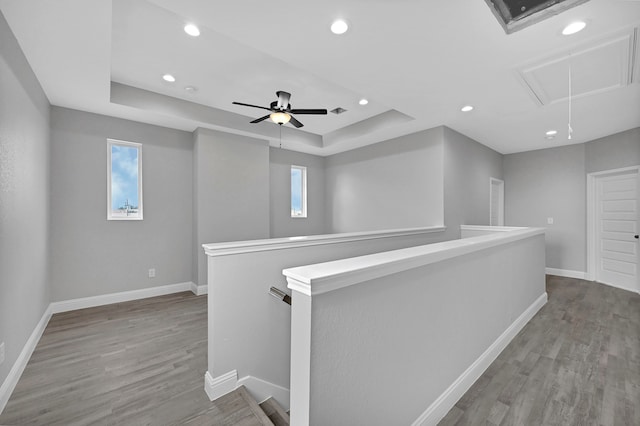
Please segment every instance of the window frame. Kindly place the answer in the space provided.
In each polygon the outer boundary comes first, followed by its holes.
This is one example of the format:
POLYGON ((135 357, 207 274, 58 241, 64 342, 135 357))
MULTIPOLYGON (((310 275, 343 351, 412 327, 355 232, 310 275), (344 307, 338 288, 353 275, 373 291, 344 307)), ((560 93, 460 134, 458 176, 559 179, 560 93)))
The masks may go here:
POLYGON ((112 220, 143 220, 143 197, 142 174, 142 144, 138 143, 113 139, 107 139, 107 220, 111 221, 112 220), (138 200, 138 211, 134 216, 114 214, 115 211, 111 208, 112 202, 112 147, 115 146, 133 147, 137 149, 138 153, 138 178, 137 182, 138 200))
MULTIPOLYGON (((293 202, 293 194, 291 190, 290 194, 290 204, 291 218, 293 219, 308 218, 307 192, 307 167, 295 165, 291 165, 290 172, 291 172, 295 169, 301 171, 301 215, 294 215, 293 202)), ((293 183, 290 179, 290 191, 293 183)))

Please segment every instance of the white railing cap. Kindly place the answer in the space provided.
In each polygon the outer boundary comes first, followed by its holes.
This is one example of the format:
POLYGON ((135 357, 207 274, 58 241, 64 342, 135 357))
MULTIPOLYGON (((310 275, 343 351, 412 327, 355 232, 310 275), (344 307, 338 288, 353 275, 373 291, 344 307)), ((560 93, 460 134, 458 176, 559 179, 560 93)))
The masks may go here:
POLYGON ((385 276, 449 259, 485 249, 509 243, 544 233, 545 228, 519 228, 515 230, 474 237, 436 243, 334 261, 284 269, 283 273, 287 278, 289 288, 309 296, 322 294, 362 282, 385 276))
POLYGON ((306 246, 332 244, 403 236, 424 234, 445 231, 445 226, 431 226, 429 227, 410 228, 378 231, 370 231, 346 233, 316 235, 282 238, 254 240, 227 242, 204 244, 202 246, 208 256, 220 256, 261 251, 276 250, 306 246))

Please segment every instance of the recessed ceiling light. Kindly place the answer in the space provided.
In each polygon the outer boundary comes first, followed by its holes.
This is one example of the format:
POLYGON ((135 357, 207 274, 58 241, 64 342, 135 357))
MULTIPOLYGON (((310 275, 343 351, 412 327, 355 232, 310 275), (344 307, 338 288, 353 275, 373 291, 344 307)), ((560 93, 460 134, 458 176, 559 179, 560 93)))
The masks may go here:
POLYGON ((565 35, 571 35, 576 33, 582 30, 586 27, 586 23, 582 21, 577 21, 568 25, 562 30, 562 34, 565 35))
POLYGON ((470 105, 467 105, 461 108, 462 113, 463 112, 468 112, 473 110, 474 108, 474 107, 470 105))
POLYGON ((174 76, 170 74, 166 74, 162 77, 164 81, 171 82, 175 82, 176 80, 174 76))
POLYGON ((337 19, 332 23, 331 27, 331 31, 335 34, 339 35, 343 34, 348 30, 348 26, 347 22, 341 19, 337 19))
POLYGON ((192 94, 196 92, 197 92, 197 88, 193 86, 185 86, 184 89, 187 92, 192 94))
POLYGON ((191 36, 196 37, 200 35, 200 31, 198 27, 195 25, 190 23, 190 24, 185 25, 184 30, 187 34, 191 36))
POLYGON ((550 130, 546 132, 546 136, 550 136, 552 137, 556 135, 558 133, 557 130, 550 130))
POLYGON ((363 105, 363 106, 368 104, 369 101, 367 99, 363 98, 359 100, 359 105, 363 105))

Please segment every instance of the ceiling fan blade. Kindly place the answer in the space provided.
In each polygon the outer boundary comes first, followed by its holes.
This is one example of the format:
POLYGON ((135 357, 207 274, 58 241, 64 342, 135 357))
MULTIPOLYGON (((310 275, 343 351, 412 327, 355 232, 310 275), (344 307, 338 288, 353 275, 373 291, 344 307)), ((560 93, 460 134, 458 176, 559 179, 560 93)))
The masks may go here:
POLYGON ((303 127, 303 124, 295 118, 292 116, 290 116, 290 121, 288 121, 296 127, 296 128, 300 128, 303 127))
POLYGON ((238 105, 251 107, 263 109, 271 111, 271 109, 266 107, 249 104, 239 102, 235 102, 235 101, 231 103, 234 104, 238 105))
POLYGON ((263 121, 269 118, 270 116, 270 114, 254 120, 249 123, 253 124, 258 123, 263 121))
POLYGON ((324 109, 293 109, 289 111, 289 112, 293 114, 311 114, 326 115, 328 110, 324 109))
POLYGON ((280 109, 287 109, 289 105, 289 102, 291 95, 290 93, 282 91, 278 91, 277 90, 276 95, 278 97, 277 106, 280 109))

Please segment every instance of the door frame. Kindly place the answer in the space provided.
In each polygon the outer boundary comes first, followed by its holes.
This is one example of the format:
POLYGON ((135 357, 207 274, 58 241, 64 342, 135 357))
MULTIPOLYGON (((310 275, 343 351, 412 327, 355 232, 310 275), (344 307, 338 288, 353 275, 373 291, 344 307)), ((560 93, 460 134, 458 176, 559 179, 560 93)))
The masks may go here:
POLYGON ((489 222, 490 226, 504 226, 504 181, 490 176, 490 207, 489 222), (494 188, 494 183, 498 184, 499 190, 498 197, 498 225, 492 225, 491 220, 493 212, 492 209, 493 209, 492 196, 494 188))
POLYGON ((599 178, 635 171, 638 175, 640 180, 640 166, 629 167, 614 169, 603 171, 595 172, 587 174, 587 270, 586 279, 590 281, 596 281, 597 249, 597 240, 596 236, 597 232, 597 203, 598 199, 596 191, 597 191, 596 180, 599 178))

